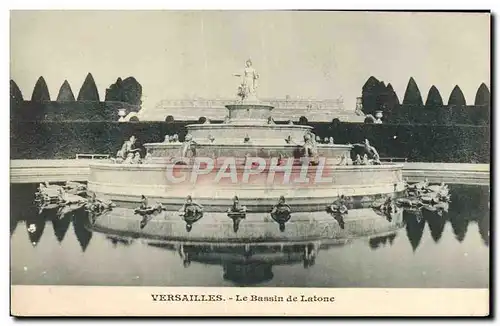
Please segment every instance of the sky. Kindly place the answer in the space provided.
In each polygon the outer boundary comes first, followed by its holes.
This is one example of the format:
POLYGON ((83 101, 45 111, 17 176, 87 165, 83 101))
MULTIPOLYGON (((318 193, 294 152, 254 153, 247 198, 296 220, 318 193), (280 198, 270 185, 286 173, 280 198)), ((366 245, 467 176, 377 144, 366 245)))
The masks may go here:
POLYGON ((259 11, 11 11, 11 78, 17 83, 25 99, 29 99, 39 75, 44 77, 54 101, 64 80, 68 80, 76 97, 87 74, 92 73, 102 101, 107 87, 121 77, 134 76, 143 87, 143 109, 151 108, 164 99, 179 99, 191 97, 212 98, 235 98, 239 79, 231 75, 242 71, 247 57, 252 59, 254 67, 260 75, 258 94, 259 98, 305 98, 328 99, 343 97, 346 108, 353 108, 364 84, 371 75, 392 84, 401 101, 409 79, 413 75, 425 101, 429 88, 435 84, 446 103, 454 85, 460 85, 468 104, 473 104, 476 91, 483 81, 490 88, 490 15, 482 13, 425 13, 259 11))

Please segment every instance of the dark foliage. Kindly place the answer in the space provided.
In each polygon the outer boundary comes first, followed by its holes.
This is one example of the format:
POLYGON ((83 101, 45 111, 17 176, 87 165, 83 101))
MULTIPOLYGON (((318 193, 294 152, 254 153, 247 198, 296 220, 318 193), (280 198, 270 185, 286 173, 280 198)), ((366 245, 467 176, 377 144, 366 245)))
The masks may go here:
POLYGON ((386 88, 385 102, 382 103, 382 108, 384 115, 384 120, 388 120, 389 119, 395 114, 394 112, 399 108, 400 104, 399 98, 394 90, 392 85, 389 83, 386 88))
POLYGON ((482 106, 490 106, 490 96, 491 98, 490 92, 488 88, 485 84, 486 83, 482 83, 478 89, 478 90, 475 97, 475 105, 482 106))
POLYGON ((99 102, 99 94, 93 77, 91 73, 88 73, 82 86, 79 92, 77 100, 80 101, 88 101, 99 102))
POLYGON ((65 80, 60 88, 57 98, 56 102, 73 102, 75 101, 75 97, 70 86, 70 85, 67 80, 65 80))
POLYGON ((456 85, 453 89, 450 95, 448 102, 448 106, 464 106, 466 105, 466 101, 463 93, 458 85, 456 85))
POLYGON ((47 85, 42 75, 37 81, 34 88, 31 99, 31 101, 38 102, 50 101, 50 96, 47 85))
POLYGON ((412 76, 409 80, 405 93, 403 101, 403 105, 412 106, 422 107, 423 105, 422 97, 418 87, 413 77, 412 76))
POLYGON ((366 124, 374 123, 375 121, 374 117, 371 115, 369 115, 365 117, 364 122, 366 124))
POLYGON ((67 102, 47 101, 43 103, 24 101, 15 108, 15 114, 12 120, 19 121, 106 121, 117 121, 119 117, 118 112, 119 109, 125 109, 126 113, 139 111, 139 107, 120 102, 109 102, 79 101, 67 102))
POLYGON ((16 83, 12 80, 10 80, 10 115, 11 119, 16 119, 16 115, 19 111, 19 109, 23 102, 23 96, 19 88, 16 83))
POLYGON ((305 116, 301 116, 299 119, 298 124, 301 125, 308 125, 308 120, 305 116))
POLYGON ((386 87, 384 83, 373 76, 371 76, 364 85, 362 89, 362 96, 363 112, 366 114, 374 114, 378 110, 384 109, 385 105, 386 107, 389 102, 394 102, 394 91, 391 92, 392 86, 386 87))
POLYGON ((425 106, 430 107, 439 107, 443 106, 443 101, 440 92, 433 84, 429 90, 425 106))
MULTIPOLYGON (((490 129, 486 126, 453 126, 374 124, 341 123, 334 124, 328 123, 308 123, 314 127, 314 132, 322 138, 333 136, 337 144, 362 143, 365 138, 369 139, 371 144, 376 147, 382 157, 406 157, 410 161, 474 163, 488 163, 490 156, 490 129)), ((75 122, 71 123, 53 122, 11 122, 11 159, 56 159, 73 158, 79 153, 92 153, 115 154, 125 140, 133 134, 138 138, 138 144, 150 142, 161 142, 166 134, 179 134, 181 141, 186 133, 185 125, 197 121, 143 122, 129 123, 107 122, 75 122)))
POLYGON ((23 97, 22 93, 17 85, 14 80, 10 80, 10 97, 11 101, 21 102, 23 101, 23 97))
POLYGON ((127 103, 134 105, 141 106, 142 87, 137 81, 134 77, 128 77, 123 80, 119 77, 116 82, 109 87, 106 91, 105 101, 115 101, 127 103))

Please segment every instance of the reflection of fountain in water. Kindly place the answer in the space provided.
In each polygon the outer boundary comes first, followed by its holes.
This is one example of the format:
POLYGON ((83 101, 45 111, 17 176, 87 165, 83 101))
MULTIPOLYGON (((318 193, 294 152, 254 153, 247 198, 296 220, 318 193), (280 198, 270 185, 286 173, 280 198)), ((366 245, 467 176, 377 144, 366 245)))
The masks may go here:
POLYGON ((388 243, 391 247, 393 243, 393 242, 397 235, 396 233, 393 233, 388 235, 382 236, 373 237, 369 239, 369 244, 370 248, 374 250, 380 248, 380 246, 387 245, 388 243))
POLYGON ((247 263, 249 264, 225 263, 223 266, 223 276, 224 280, 230 281, 240 286, 244 286, 253 285, 266 282, 271 280, 274 276, 272 269, 272 264, 268 263, 258 262, 247 263))
POLYGON ((111 235, 107 235, 106 238, 108 240, 112 243, 113 248, 115 248, 119 245, 127 247, 131 245, 133 243, 133 239, 129 239, 111 235))
POLYGON ((441 238, 447 221, 450 223, 453 234, 458 242, 463 242, 467 234, 469 223, 473 222, 477 222, 479 232, 484 244, 489 247, 490 214, 489 209, 489 199, 485 192, 488 187, 484 187, 461 185, 454 185, 450 188, 451 198, 451 203, 448 212, 431 211, 423 207, 422 209, 413 211, 405 210, 404 217, 407 224, 406 228, 408 237, 414 251, 419 245, 422 237, 425 221, 429 226, 430 234, 436 244, 441 238))
POLYGON ((83 225, 86 219, 85 211, 80 210, 64 215, 61 219, 57 215, 57 209, 52 209, 44 210, 40 212, 32 200, 33 193, 28 193, 22 188, 18 190, 22 194, 26 193, 26 196, 13 196, 11 203, 10 231, 11 235, 15 232, 18 222, 25 221, 26 231, 33 246, 37 246, 40 241, 45 229, 47 222, 50 221, 52 225, 54 236, 59 243, 62 243, 67 233, 71 221, 73 221, 75 232, 82 248, 86 248, 90 240, 91 232, 85 229, 83 225))
MULTIPOLYGON (((436 243, 441 239, 446 221, 449 221, 456 236, 457 240, 464 239, 470 222, 476 222, 482 240, 485 245, 489 246, 490 215, 488 203, 487 187, 453 185, 450 189, 452 199, 449 212, 440 216, 433 212, 422 210, 421 214, 405 211, 403 215, 407 224, 406 228, 407 238, 415 251, 419 245, 423 234, 424 223, 428 223, 431 236, 436 243)), ((11 235, 15 232, 28 232, 30 241, 35 247, 40 241, 45 229, 45 223, 50 220, 53 229, 53 233, 59 243, 62 244, 72 219, 74 232, 83 251, 87 249, 93 233, 85 228, 85 213, 81 211, 60 220, 55 217, 55 211, 44 211, 40 216, 32 201, 33 193, 27 192, 26 185, 22 185, 11 198, 11 204, 10 229, 11 235), (18 223, 25 223, 26 231, 17 229, 18 223), (27 231, 33 223, 34 227, 27 231)), ((370 247, 381 247, 373 237, 370 242, 370 247)), ((127 245, 127 243, 116 239, 108 239, 118 245, 127 245)), ((391 241, 390 237, 387 241, 391 241)))
POLYGON ((174 244, 170 243, 147 243, 148 246, 164 249, 175 251, 174 250, 176 251, 178 246, 174 244))
POLYGON ((147 245, 167 250, 178 252, 183 266, 188 269, 192 262, 200 263, 210 265, 217 265, 222 266, 223 276, 224 280, 230 281, 239 286, 244 286, 255 285, 270 281, 274 275, 272 270, 273 266, 280 265, 292 265, 302 263, 305 269, 313 266, 321 244, 318 240, 312 243, 298 243, 288 242, 269 244, 248 243, 246 244, 224 243, 212 243, 184 244, 180 242, 169 242, 165 243, 161 242, 149 242, 147 245))

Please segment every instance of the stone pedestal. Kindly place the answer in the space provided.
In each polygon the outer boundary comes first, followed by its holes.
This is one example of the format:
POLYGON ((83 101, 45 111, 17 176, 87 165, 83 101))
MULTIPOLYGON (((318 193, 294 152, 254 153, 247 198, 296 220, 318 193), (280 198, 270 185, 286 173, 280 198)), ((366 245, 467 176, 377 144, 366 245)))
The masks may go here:
POLYGON ((238 104, 225 105, 228 110, 229 124, 250 124, 254 125, 263 124, 267 124, 268 120, 271 116, 272 106, 263 104, 253 103, 242 103, 238 104))

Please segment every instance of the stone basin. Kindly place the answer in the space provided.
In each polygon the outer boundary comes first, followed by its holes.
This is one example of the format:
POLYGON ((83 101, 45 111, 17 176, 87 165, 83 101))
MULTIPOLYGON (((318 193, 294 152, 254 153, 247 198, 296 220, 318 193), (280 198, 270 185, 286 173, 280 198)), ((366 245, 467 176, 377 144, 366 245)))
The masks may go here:
POLYGON ((309 167, 307 174, 301 175, 302 166, 293 166, 290 172, 290 177, 286 183, 285 172, 275 171, 274 174, 268 169, 254 175, 249 175, 247 180, 243 181, 243 166, 236 166, 236 180, 231 177, 218 179, 219 168, 202 175, 197 175, 196 180, 191 177, 192 165, 176 166, 165 164, 116 164, 93 161, 90 165, 90 172, 88 186, 90 190, 117 202, 133 205, 139 202, 142 194, 173 209, 179 209, 188 195, 211 211, 224 211, 231 205, 233 196, 238 196, 241 202, 252 211, 266 211, 275 204, 280 196, 285 196, 287 203, 293 206, 295 211, 321 211, 340 195, 352 196, 354 201, 367 202, 389 195, 398 195, 405 190, 401 164, 392 164, 361 166, 348 166, 326 165, 322 168, 320 178, 318 178, 318 167, 309 167), (185 177, 183 181, 173 181, 172 176, 176 178, 185 177))
POLYGON ((269 145, 287 145, 285 139, 290 136, 293 142, 303 144, 304 135, 312 130, 311 126, 293 125, 259 124, 246 124, 192 124, 187 126, 188 132, 192 135, 194 140, 199 143, 210 143, 209 137, 213 137, 216 144, 245 144, 245 137, 249 137, 248 144, 257 144, 262 146, 269 145))
POLYGON ((273 110, 273 106, 263 103, 258 102, 252 103, 248 102, 244 103, 238 103, 226 105, 228 112, 229 123, 235 124, 240 123, 244 123, 248 122, 256 124, 262 123, 266 123, 271 116, 271 111, 273 110))
MULTIPOLYGON (((200 157, 209 157, 213 158, 224 157, 233 157, 242 159, 247 155, 255 157, 269 158, 286 157, 298 157, 300 154, 301 146, 292 144, 262 144, 254 143, 244 144, 241 139, 234 143, 220 143, 216 141, 209 143, 208 139, 204 142, 200 142, 197 138, 196 155, 200 157)), ((182 145, 181 143, 148 143, 143 145, 151 156, 155 163, 168 162, 171 157, 179 157, 182 145)), ((332 162, 338 163, 343 155, 348 155, 352 147, 351 145, 325 144, 317 144, 318 156, 334 160, 332 162)))
POLYGON ((206 212, 219 212, 227 210, 235 196, 252 212, 266 212, 283 196, 295 212, 319 212, 341 195, 350 196, 353 202, 369 205, 371 201, 388 196, 397 196, 405 190, 402 174, 402 164, 366 165, 345 165, 351 151, 352 145, 322 144, 307 144, 312 148, 316 147, 320 163, 316 166, 293 165, 289 168, 272 166, 273 159, 282 158, 288 161, 300 158, 304 154, 305 135, 311 134, 312 127, 301 125, 277 125, 270 119, 273 107, 256 101, 227 105, 228 115, 224 124, 195 124, 187 126, 189 136, 185 143, 145 143, 149 159, 143 164, 117 164, 97 162, 90 163, 89 189, 97 194, 125 206, 134 206, 144 196, 163 205, 169 209, 180 209, 188 196, 205 207, 206 212), (249 173, 244 164, 245 157, 265 159, 265 166, 256 173, 249 173), (200 164, 191 164, 203 158, 218 159, 211 167, 205 166, 203 173, 200 164), (180 160, 181 150, 185 156, 180 160))

